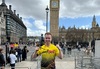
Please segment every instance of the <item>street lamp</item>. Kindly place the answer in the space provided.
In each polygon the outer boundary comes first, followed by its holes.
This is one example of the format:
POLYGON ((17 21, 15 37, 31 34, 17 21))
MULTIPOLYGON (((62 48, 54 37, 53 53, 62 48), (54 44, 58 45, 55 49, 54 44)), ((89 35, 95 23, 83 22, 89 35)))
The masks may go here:
POLYGON ((49 10, 48 5, 46 9, 45 8, 46 12, 46 32, 48 32, 48 14, 49 10))

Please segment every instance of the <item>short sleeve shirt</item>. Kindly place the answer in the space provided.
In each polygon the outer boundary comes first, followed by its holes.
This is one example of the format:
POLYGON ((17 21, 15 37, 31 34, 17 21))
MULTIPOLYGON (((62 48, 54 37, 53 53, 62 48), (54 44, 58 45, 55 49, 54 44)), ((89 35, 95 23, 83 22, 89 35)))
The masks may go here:
POLYGON ((41 69, 55 69, 55 57, 58 56, 59 52, 59 50, 55 45, 51 44, 50 45, 49 47, 45 45, 41 46, 39 50, 38 49, 37 54, 42 56, 41 65, 41 69))

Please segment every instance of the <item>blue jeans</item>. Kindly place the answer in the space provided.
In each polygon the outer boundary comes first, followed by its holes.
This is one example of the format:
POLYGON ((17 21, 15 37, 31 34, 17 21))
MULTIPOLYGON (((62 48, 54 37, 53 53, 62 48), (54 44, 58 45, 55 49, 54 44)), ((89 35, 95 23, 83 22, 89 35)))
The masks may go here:
POLYGON ((18 55, 17 57, 18 59, 18 63, 20 61, 21 63, 21 55, 18 55))

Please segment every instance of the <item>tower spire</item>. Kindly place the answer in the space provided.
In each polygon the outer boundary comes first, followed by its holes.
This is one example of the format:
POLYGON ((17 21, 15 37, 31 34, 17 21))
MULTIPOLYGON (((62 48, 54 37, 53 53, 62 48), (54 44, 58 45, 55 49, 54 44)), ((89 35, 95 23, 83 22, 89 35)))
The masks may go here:
POLYGON ((96 19, 94 14, 93 19, 93 21, 96 22, 96 19))
POLYGON ((5 1, 6 0, 2 0, 2 2, 1 6, 6 6, 5 1))
POLYGON ((93 16, 92 27, 96 27, 96 19, 95 15, 93 16))
POLYGON ((1 2, 5 4, 5 0, 1 0, 3 1, 1 2))

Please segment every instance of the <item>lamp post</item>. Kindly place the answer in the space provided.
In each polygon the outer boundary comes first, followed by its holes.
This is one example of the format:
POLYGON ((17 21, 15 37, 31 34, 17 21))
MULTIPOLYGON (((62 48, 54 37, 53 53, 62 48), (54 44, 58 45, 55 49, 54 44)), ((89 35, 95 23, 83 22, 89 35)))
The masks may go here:
POLYGON ((48 14, 49 10, 48 5, 45 10, 46 10, 46 32, 48 32, 48 14))

